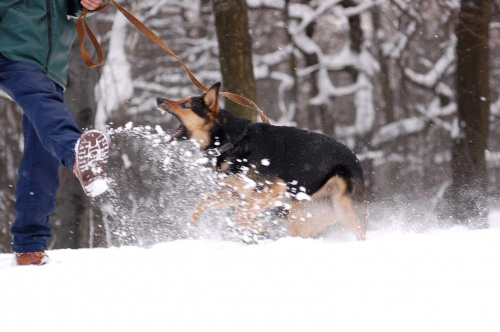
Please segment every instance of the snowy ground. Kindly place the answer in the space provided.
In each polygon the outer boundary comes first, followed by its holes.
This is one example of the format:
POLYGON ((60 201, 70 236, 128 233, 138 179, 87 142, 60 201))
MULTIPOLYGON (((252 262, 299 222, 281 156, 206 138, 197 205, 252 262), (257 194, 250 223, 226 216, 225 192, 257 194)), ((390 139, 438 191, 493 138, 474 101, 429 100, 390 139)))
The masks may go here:
POLYGON ((0 331, 10 331, 392 331, 500 331, 500 211, 490 215, 491 229, 471 231, 458 227, 445 230, 431 230, 418 234, 393 231, 371 231, 366 242, 285 238, 272 243, 252 245, 211 240, 180 240, 159 244, 147 249, 135 247, 49 251, 52 263, 41 267, 11 267, 12 255, 0 253, 0 331))

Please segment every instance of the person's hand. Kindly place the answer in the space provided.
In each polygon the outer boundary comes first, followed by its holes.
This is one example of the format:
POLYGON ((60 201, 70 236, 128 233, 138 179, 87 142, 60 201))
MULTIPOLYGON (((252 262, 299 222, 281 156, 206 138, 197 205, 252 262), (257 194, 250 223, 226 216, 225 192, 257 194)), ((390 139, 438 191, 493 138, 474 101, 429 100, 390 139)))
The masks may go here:
POLYGON ((104 1, 102 0, 82 0, 81 3, 81 5, 89 10, 94 10, 98 8, 101 4, 104 1))

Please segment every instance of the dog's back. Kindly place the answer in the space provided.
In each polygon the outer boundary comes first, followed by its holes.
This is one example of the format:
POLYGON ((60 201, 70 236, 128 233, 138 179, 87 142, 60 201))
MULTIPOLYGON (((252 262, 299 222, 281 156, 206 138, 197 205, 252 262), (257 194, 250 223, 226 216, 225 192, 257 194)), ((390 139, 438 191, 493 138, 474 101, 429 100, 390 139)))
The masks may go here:
POLYGON ((293 193, 304 191, 307 195, 312 195, 322 187, 332 176, 339 176, 345 179, 348 184, 347 191, 361 198, 364 194, 363 172, 359 161, 351 150, 343 144, 333 139, 321 134, 292 127, 276 126, 260 123, 246 123, 245 133, 236 143, 233 149, 222 158, 233 162, 232 171, 237 172, 243 167, 254 167, 264 176, 278 177, 286 182, 288 190, 293 193))

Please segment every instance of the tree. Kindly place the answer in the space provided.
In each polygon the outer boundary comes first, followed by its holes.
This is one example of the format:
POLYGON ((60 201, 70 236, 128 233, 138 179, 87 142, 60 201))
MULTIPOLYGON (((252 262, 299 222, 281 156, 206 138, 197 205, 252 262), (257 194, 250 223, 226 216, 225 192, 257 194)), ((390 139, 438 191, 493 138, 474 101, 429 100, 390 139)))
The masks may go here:
MULTIPOLYGON (((252 42, 249 30, 246 1, 242 0, 212 0, 213 10, 215 17, 215 23, 219 48, 219 57, 224 90, 244 96, 256 102, 256 85, 253 71, 252 56, 252 42)), ((257 114, 252 110, 240 105, 236 104, 229 100, 226 100, 226 108, 232 111, 236 114, 254 120, 257 114)))
MULTIPOLYGON (((333 111, 330 104, 325 102, 317 104, 313 104, 309 100, 306 111, 307 119, 306 119, 308 128, 312 130, 319 130, 328 135, 333 137, 334 134, 333 111)), ((317 52, 309 52, 303 49, 301 49, 299 44, 299 49, 302 53, 304 58, 306 68, 316 67, 320 68, 320 60, 317 52)), ((319 87, 319 70, 313 70, 307 83, 310 84, 310 92, 311 98, 316 96, 320 92, 319 87)), ((313 21, 305 27, 305 35, 312 41, 316 29, 317 21, 313 21)), ((307 0, 302 0, 301 3, 306 5, 309 1, 307 0)), ((299 113, 296 113, 296 121, 300 119, 299 113)))
POLYGON ((456 82, 458 117, 460 134, 453 141, 451 166, 453 183, 450 188, 448 198, 452 216, 459 222, 474 228, 487 226, 488 198, 487 186, 488 182, 485 152, 487 146, 489 131, 490 94, 489 85, 489 25, 491 18, 492 2, 488 0, 462 0, 458 24, 456 28, 457 43, 456 48, 457 59, 456 82))
POLYGON ((17 170, 22 154, 22 118, 22 112, 15 103, 7 99, 6 95, 2 95, 0 91, 0 128, 3 128, 0 132, 0 252, 10 252, 12 249, 12 240, 10 230, 16 216, 14 211, 15 197, 15 187, 17 180, 17 170))

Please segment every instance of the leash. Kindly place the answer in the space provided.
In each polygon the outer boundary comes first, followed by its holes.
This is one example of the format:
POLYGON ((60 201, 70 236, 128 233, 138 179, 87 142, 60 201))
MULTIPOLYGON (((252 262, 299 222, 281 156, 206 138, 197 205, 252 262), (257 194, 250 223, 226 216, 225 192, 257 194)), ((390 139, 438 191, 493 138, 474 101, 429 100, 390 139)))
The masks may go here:
MULTIPOLYGON (((84 8, 82 15, 77 19, 77 31, 80 42, 80 48, 83 59, 86 65, 90 68, 101 66, 104 62, 103 52, 96 38, 85 20, 89 9, 84 8), (93 62, 92 58, 85 48, 84 44, 86 33, 87 33, 97 54, 97 62, 93 62)), ((113 0, 109 0, 109 2, 97 8, 94 12, 100 11, 112 4, 140 31, 152 41, 178 60, 185 70, 193 84, 200 89, 206 92, 209 89, 201 83, 195 76, 184 62, 153 32, 134 16, 124 8, 113 0)), ((264 113, 254 102, 242 96, 228 92, 220 91, 219 94, 239 104, 253 109, 259 113, 262 122, 269 124, 269 120, 264 113)))

